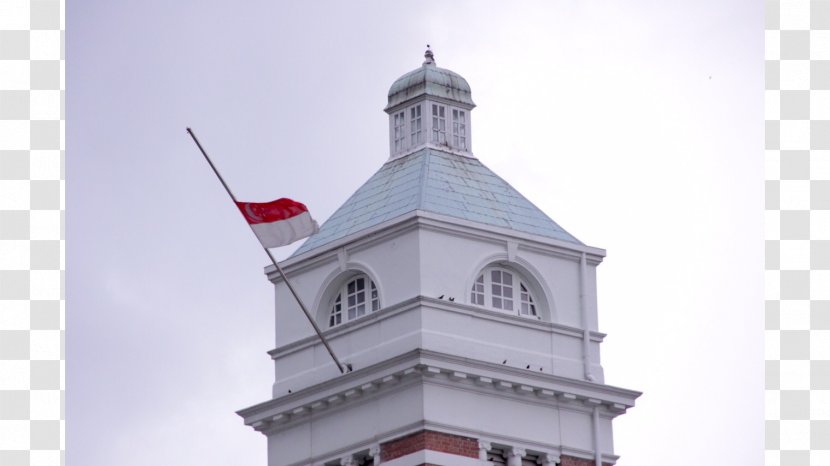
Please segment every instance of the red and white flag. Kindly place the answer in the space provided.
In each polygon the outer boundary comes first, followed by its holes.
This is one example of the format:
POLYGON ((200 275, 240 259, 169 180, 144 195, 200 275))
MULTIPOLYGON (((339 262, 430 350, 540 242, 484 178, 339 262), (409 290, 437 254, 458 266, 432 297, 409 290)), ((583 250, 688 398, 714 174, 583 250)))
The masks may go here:
POLYGON ((269 248, 283 246, 316 233, 320 230, 316 221, 312 219, 305 205, 287 198, 281 198, 270 202, 261 203, 236 202, 239 209, 264 247, 269 248))

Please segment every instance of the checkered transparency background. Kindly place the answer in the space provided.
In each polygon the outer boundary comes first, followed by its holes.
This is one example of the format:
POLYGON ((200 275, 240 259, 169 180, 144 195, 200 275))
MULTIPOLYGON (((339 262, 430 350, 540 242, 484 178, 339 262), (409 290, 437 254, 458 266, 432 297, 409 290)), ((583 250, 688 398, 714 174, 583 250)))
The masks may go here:
POLYGON ((830 465, 830 0, 783 0, 766 2, 765 54, 766 194, 766 388, 766 465, 773 466, 830 465))
POLYGON ((64 317, 64 199, 64 23, 63 4, 58 0, 0 0, 0 466, 59 465, 63 463, 64 415, 64 317))
MULTIPOLYGON (((782 0, 766 2, 765 59, 766 85, 766 219, 766 466, 830 465, 830 0, 782 0)), ((64 414, 64 180, 64 4, 58 0, 0 0, 0 466, 63 464, 64 414)))

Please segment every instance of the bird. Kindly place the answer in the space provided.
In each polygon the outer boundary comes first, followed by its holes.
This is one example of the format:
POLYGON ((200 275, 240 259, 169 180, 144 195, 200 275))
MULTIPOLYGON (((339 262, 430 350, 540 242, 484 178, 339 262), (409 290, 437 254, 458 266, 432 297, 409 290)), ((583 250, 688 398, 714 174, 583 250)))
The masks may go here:
POLYGON ((539 370, 541 372, 543 372, 543 368, 541 366, 539 370))
POLYGON ((292 392, 291 388, 290 390, 289 388, 288 393, 291 394, 292 392))
POLYGON ((439 296, 438 299, 443 299, 444 297, 443 293, 442 295, 439 296))
POLYGON ((348 372, 349 372, 353 371, 353 367, 351 363, 346 363, 346 368, 347 366, 348 372))
POLYGON ((530 365, 528 364, 526 367, 526 369, 530 369, 530 365))
POLYGON ((454 302, 455 298, 453 297, 449 297, 449 301, 452 302, 454 302))
POLYGON ((507 362, 506 358, 502 363, 502 364, 506 364, 507 362))

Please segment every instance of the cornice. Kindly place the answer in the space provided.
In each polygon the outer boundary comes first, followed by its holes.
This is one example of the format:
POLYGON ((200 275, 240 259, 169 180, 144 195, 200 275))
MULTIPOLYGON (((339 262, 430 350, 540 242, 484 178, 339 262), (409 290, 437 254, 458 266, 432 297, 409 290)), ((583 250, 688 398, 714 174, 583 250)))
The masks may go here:
POLYGON ((417 211, 422 219, 421 223, 432 227, 439 231, 460 233, 477 238, 491 239, 500 242, 517 239, 522 241, 521 246, 527 248, 533 248, 546 254, 553 255, 558 254, 566 257, 579 258, 584 251, 593 260, 599 263, 606 254, 604 249, 584 245, 500 227, 480 224, 471 221, 425 211, 417 211))
MULTIPOLYGON (((400 313, 424 307, 431 309, 459 313, 465 315, 511 325, 545 331, 577 338, 582 338, 583 330, 579 328, 551 322, 542 321, 504 313, 468 304, 447 301, 425 296, 419 295, 363 316, 336 327, 323 330, 323 335, 331 340, 360 328, 371 325, 392 317, 400 313)), ((316 335, 310 335, 301 339, 268 351, 273 360, 318 344, 319 340, 316 335)), ((592 342, 601 343, 607 335, 596 331, 589 331, 589 337, 592 342)))
POLYGON ((424 101, 433 101, 460 108, 470 111, 475 108, 475 105, 471 105, 466 103, 451 99, 425 93, 401 102, 392 107, 385 108, 383 111, 390 115, 402 109, 424 101))
MULTIPOLYGON (((351 252, 370 246, 390 236, 420 227, 468 238, 502 243, 509 240, 519 240, 522 248, 547 255, 576 260, 585 252, 589 264, 598 265, 606 255, 605 250, 598 248, 516 231, 511 229, 482 225, 474 222, 420 210, 415 210, 332 242, 281 262, 284 271, 290 275, 314 266, 332 255, 340 248, 345 247, 351 252)), ((264 269, 270 281, 277 284, 282 279, 271 264, 264 269)))
POLYGON ((383 395, 392 391, 404 384, 438 383, 473 392, 496 394, 501 397, 532 400, 537 403, 567 407, 580 410, 600 406, 607 416, 614 417, 634 406, 634 401, 642 393, 608 385, 589 382, 548 374, 542 374, 485 362, 472 360, 438 352, 417 349, 388 360, 341 376, 278 398, 238 411, 246 424, 259 431, 270 434, 305 421, 312 415, 383 395))

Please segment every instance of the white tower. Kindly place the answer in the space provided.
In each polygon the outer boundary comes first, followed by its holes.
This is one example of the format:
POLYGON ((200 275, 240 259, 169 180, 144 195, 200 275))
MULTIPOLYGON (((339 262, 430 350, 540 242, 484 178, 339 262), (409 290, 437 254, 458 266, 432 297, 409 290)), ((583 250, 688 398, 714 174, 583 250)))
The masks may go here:
POLYGON ((612 419, 632 407, 640 393, 605 384, 598 350, 604 335, 597 330, 596 271, 605 251, 582 244, 473 156, 471 149, 471 92, 466 80, 454 72, 437 67, 429 49, 423 66, 399 78, 390 88, 386 110, 390 117, 390 159, 323 224, 319 233, 310 238, 282 265, 295 288, 310 308, 338 356, 355 369, 341 376, 275 270, 265 270, 276 291, 276 348, 270 351, 276 374, 272 399, 239 411, 245 422, 268 437, 268 466, 387 464, 391 466, 494 464, 584 466, 616 463, 612 439, 612 419))

